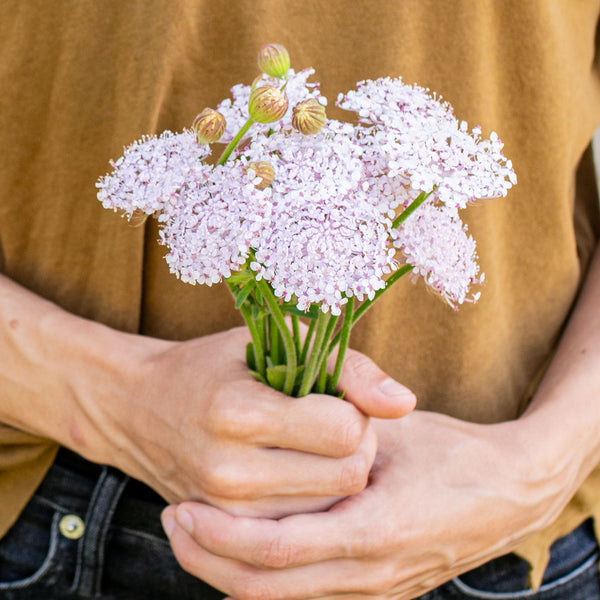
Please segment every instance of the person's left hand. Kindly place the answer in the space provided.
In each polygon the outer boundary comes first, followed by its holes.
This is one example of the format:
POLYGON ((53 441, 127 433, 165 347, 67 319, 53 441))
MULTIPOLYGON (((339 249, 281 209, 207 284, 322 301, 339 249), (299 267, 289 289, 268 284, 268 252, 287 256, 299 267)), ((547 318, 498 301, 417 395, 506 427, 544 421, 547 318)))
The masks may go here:
POLYGON ((496 425, 471 424, 438 414, 417 411, 395 422, 377 420, 375 424, 379 439, 379 451, 367 489, 342 501, 327 512, 289 516, 278 521, 235 517, 207 505, 187 502, 164 510, 163 523, 177 558, 183 568, 238 600, 271 599, 354 598, 375 597, 399 600, 413 598, 494 557, 509 552, 526 537, 548 523, 568 500, 569 491, 548 476, 553 471, 541 453, 530 457, 531 440, 517 421, 496 425))

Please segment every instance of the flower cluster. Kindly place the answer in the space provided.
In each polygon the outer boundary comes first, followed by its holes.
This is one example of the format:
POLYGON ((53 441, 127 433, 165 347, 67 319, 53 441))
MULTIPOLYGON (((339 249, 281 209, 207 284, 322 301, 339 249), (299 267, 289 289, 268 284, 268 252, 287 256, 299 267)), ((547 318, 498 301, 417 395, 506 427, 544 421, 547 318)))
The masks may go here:
POLYGON ((158 218, 161 243, 167 247, 166 260, 171 270, 185 282, 212 285, 225 278, 254 340, 248 350, 248 365, 256 378, 287 394, 303 395, 311 391, 335 393, 351 327, 386 288, 412 270, 453 307, 478 298, 471 288, 482 281, 474 242, 458 214, 472 200, 504 196, 517 181, 511 164, 502 153, 502 143, 494 132, 485 140, 478 127, 469 132, 466 123, 456 120, 449 105, 424 89, 389 78, 360 82, 356 89, 338 97, 338 106, 358 114, 358 124, 328 120, 318 84, 308 82, 314 70, 293 71, 286 48, 273 43, 262 48, 257 61, 263 73, 250 85, 234 85, 231 99, 223 100, 216 109, 206 108, 194 119, 191 130, 141 138, 125 149, 123 156, 111 164, 113 171, 98 180, 98 197, 105 208, 121 211, 129 217, 140 211, 158 218), (215 165, 205 160, 217 142, 226 145, 215 165), (297 316, 304 314, 312 321, 306 336, 301 335, 297 316), (338 346, 334 373, 327 373, 327 357, 338 346), (282 315, 291 313, 292 333, 282 315), (335 321, 343 314, 343 324, 338 327, 335 321))
POLYGON ((463 208, 472 200, 504 196, 516 181, 511 162, 502 155, 503 145, 494 131, 488 139, 481 139, 481 128, 475 128, 469 134, 467 124, 456 119, 450 106, 431 95, 423 87, 404 85, 400 79, 383 78, 375 81, 362 81, 356 89, 338 97, 338 106, 358 113, 359 125, 356 130, 357 139, 367 150, 367 159, 374 176, 387 176, 399 181, 413 190, 429 192, 435 188, 436 197, 449 207, 463 208))
POLYGON ((382 208, 362 185, 361 147, 353 142, 351 125, 331 121, 318 134, 308 136, 287 128, 281 135, 257 137, 242 157, 246 159, 271 162, 277 177, 271 187, 272 210, 264 222, 260 235, 254 243, 255 258, 250 266, 258 275, 271 283, 276 295, 288 301, 295 297, 299 310, 306 310, 315 303, 337 315, 349 296, 373 298, 376 291, 384 287, 384 276, 396 268, 395 253, 388 240, 391 221, 387 215, 387 207, 382 208))

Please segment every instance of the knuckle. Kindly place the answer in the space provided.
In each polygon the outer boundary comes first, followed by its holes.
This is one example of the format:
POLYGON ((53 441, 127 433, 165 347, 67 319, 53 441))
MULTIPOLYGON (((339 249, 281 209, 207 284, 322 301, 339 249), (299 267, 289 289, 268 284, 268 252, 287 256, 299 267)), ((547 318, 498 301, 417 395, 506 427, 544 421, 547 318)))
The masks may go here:
POLYGON ((370 466, 365 458, 360 455, 356 455, 348 459, 344 460, 340 470, 339 483, 340 493, 347 495, 353 495, 363 490, 366 486, 368 482, 369 472, 370 466))
POLYGON ((257 547, 255 551, 255 559, 257 564, 263 567, 274 569, 280 569, 288 567, 293 563, 294 553, 293 548, 288 544, 283 541, 281 537, 275 536, 257 547))
POLYGON ((250 499, 254 497, 255 489, 252 479, 248 477, 246 470, 230 462, 221 462, 206 471, 203 479, 205 492, 213 497, 236 500, 250 499))
POLYGON ((243 440, 252 440, 259 439, 264 431, 272 426, 273 417, 258 402, 248 402, 248 391, 245 387, 245 382, 241 382, 231 382, 225 386, 221 386, 213 395, 206 413, 206 426, 214 436, 222 439, 243 440))
POLYGON ((354 351, 347 354, 344 364, 344 369, 348 374, 359 381, 361 381, 373 374, 375 366, 371 359, 364 354, 354 351))
POLYGON ((336 438, 338 441, 339 450, 342 456, 349 456, 355 454, 358 450, 361 444, 364 432, 364 422, 355 418, 351 419, 343 419, 338 425, 337 429, 338 429, 336 438))

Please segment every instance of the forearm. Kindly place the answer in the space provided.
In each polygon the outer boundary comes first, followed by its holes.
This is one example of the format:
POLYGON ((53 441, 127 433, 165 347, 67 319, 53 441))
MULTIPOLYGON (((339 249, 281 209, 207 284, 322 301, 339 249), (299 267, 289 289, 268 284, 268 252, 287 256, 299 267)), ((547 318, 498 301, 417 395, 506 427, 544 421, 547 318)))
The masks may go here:
POLYGON ((600 345, 600 250, 598 247, 579 299, 561 339, 555 355, 530 405, 518 422, 519 439, 524 449, 532 455, 532 463, 539 472, 545 475, 549 499, 554 496, 552 512, 559 511, 594 467, 600 462, 600 345))
POLYGON ((83 388, 105 389, 103 396, 110 398, 109 386, 119 385, 117 365, 122 367, 133 362, 131 354, 125 362, 126 353, 135 351, 133 346, 126 348, 127 336, 96 323, 72 315, 50 302, 28 291, 5 277, 0 276, 0 346, 2 358, 0 362, 0 421, 25 431, 54 440, 96 460, 104 459, 96 442, 85 402, 86 393, 83 388))

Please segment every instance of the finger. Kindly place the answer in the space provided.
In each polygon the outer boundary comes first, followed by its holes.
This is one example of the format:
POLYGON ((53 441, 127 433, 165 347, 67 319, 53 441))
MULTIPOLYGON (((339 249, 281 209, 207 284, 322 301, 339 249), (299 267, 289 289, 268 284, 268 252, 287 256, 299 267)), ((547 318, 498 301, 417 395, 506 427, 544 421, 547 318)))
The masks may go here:
POLYGON ((398 418, 404 416, 414 409, 416 402, 416 397, 410 390, 390 377, 375 364, 372 360, 362 353, 349 349, 346 355, 338 389, 345 390, 345 398, 367 415, 379 418, 398 418))
POLYGON ((313 394, 300 398, 291 398, 255 381, 233 381, 221 392, 223 396, 215 399, 206 424, 221 438, 236 439, 257 446, 284 448, 333 457, 349 456, 358 450, 368 425, 368 418, 350 403, 328 395, 313 394))
MULTIPOLYGON (((230 558, 214 554, 204 548, 176 521, 171 527, 166 527, 171 545, 178 562, 188 572, 238 600, 253 600, 257 598, 268 600, 307 600, 312 598, 335 597, 339 594, 350 592, 361 592, 369 593, 372 586, 382 586, 379 582, 383 573, 382 568, 375 565, 365 565, 365 569, 357 568, 356 561, 344 560, 327 561, 289 569, 261 569, 230 558)), ((163 521, 174 512, 167 513, 168 508, 163 514, 163 521)), ((180 513, 178 507, 175 513, 180 513)))
POLYGON ((351 499, 342 502, 326 513, 315 513, 308 515, 294 515, 280 520, 258 519, 233 516, 221 510, 204 504, 185 502, 178 507, 175 515, 179 524, 193 536, 197 544, 213 554, 226 558, 230 558, 259 568, 272 569, 285 569, 340 558, 361 558, 369 551, 374 553, 377 539, 385 540, 386 532, 379 535, 376 527, 368 528, 353 518, 351 508, 343 508, 344 504, 351 503, 351 499))
MULTIPOLYGON (((340 497, 358 493, 366 487, 377 450, 377 439, 373 429, 369 429, 355 454, 351 456, 337 459, 308 453, 276 448, 258 448, 249 453, 243 447, 244 455, 240 458, 239 453, 235 452, 229 456, 222 454, 202 475, 203 488, 207 500, 222 507, 227 500, 226 506, 238 514, 251 515, 246 511, 241 512, 236 509, 236 501, 240 501, 242 508, 249 501, 258 501, 257 508, 262 505, 261 500, 266 501, 267 505, 276 507, 275 497, 340 497)), ((284 502, 278 515, 294 513, 289 502, 284 502)), ((316 510, 333 503, 329 501, 317 504, 316 510)))

